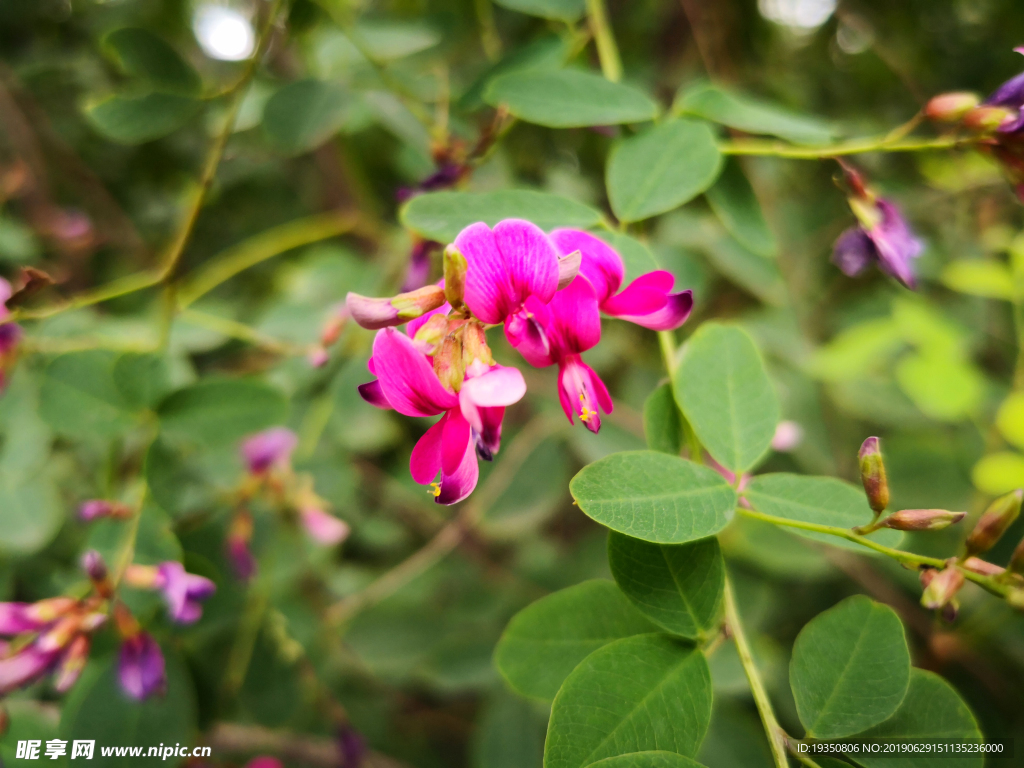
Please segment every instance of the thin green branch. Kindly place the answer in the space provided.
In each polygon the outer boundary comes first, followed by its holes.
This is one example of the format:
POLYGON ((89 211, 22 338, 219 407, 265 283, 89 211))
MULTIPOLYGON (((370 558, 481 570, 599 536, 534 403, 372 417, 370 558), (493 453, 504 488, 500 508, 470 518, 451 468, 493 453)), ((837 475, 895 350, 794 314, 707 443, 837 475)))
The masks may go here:
MULTIPOLYGON (((894 559, 902 564, 918 568, 927 567, 942 569, 947 567, 946 560, 924 556, 886 546, 844 528, 788 519, 759 512, 738 505, 736 511, 741 515, 779 526, 788 527, 834 536, 857 544, 894 559)), ((957 565, 965 578, 977 584, 993 594, 1004 596, 1009 592, 1008 588, 990 577, 979 574, 957 565)))
POLYGON ((16 308, 9 316, 10 321, 14 321, 47 318, 67 311, 86 307, 107 301, 158 285, 162 281, 162 271, 146 271, 117 279, 108 284, 82 294, 70 300, 52 305, 35 309, 16 308))
POLYGON ((732 635, 769 743, 776 768, 789 768, 784 733, 777 720, 765 687, 755 662, 738 613, 731 582, 727 575, 725 583, 725 610, 726 624, 732 635))
POLYGON ((972 137, 954 136, 944 136, 931 139, 890 140, 885 137, 877 138, 857 139, 825 146, 797 146, 781 141, 753 139, 741 139, 719 142, 719 152, 728 155, 745 155, 768 156, 795 159, 824 159, 841 156, 874 152, 912 152, 945 149, 976 144, 976 139, 972 137))
POLYGON ((608 20, 607 13, 603 0, 587 0, 588 17, 592 33, 594 37, 603 74, 609 81, 618 82, 622 76, 622 67, 620 55, 608 20))
POLYGON ((300 356, 308 352, 309 348, 277 339, 261 332, 242 322, 190 309, 186 309, 181 312, 181 320, 190 324, 220 333, 226 336, 255 345, 274 353, 283 355, 300 356))
POLYGON ((299 219, 277 226, 246 239, 213 257, 180 287, 178 297, 178 308, 184 309, 215 288, 250 267, 295 248, 349 232, 356 226, 359 217, 355 214, 342 214, 332 212, 299 219))

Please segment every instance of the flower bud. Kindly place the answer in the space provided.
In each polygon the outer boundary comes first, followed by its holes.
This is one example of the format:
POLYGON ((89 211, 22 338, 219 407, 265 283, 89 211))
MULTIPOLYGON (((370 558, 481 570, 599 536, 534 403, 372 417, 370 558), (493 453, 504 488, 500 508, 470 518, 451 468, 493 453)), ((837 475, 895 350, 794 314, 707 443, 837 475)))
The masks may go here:
POLYGON ((941 616, 944 622, 951 624, 955 621, 959 611, 959 602, 954 598, 941 609, 941 616))
POLYGON ((954 560, 950 560, 942 571, 922 571, 921 580, 925 587, 920 604, 929 609, 938 610, 948 604, 964 584, 965 578, 956 566, 954 560))
POLYGON ((991 549, 1003 534, 1016 519, 1020 512, 1024 490, 1019 489, 998 498, 992 502, 978 521, 967 540, 966 545, 968 556, 980 554, 991 549))
POLYGON ((91 645, 89 637, 84 634, 80 634, 72 641, 59 662, 55 673, 53 685, 55 690, 59 693, 63 693, 69 690, 79 678, 87 662, 91 645))
POLYGON ((92 582, 102 582, 106 581, 108 573, 107 568, 103 559, 99 552, 95 550, 88 550, 82 557, 81 566, 92 582))
POLYGON ((435 353, 433 360, 435 373, 443 386, 450 391, 458 393, 465 377, 465 367, 461 340, 454 334, 450 334, 443 339, 440 346, 435 353))
POLYGON ((929 119, 944 122, 956 122, 962 119, 965 114, 980 103, 980 99, 976 94, 969 92, 950 92, 935 96, 925 105, 924 114, 929 119))
POLYGON ((444 294, 447 301, 454 310, 462 309, 468 263, 464 255, 456 249, 453 244, 444 249, 443 259, 444 279, 444 294))
POLYGON ((968 557, 961 565, 966 569, 977 574, 985 576, 998 576, 1004 573, 1006 569, 975 557, 968 557))
POLYGON ((963 125, 970 130, 980 132, 991 132, 996 130, 1005 123, 1016 118, 1016 113, 1012 110, 1003 107, 983 105, 967 111, 963 117, 963 125))
POLYGON ((885 469, 881 451, 879 438, 874 436, 866 439, 863 443, 858 454, 862 481, 867 496, 868 502, 877 517, 888 505, 890 498, 885 469))
POLYGON ((941 530, 965 518, 966 512, 956 512, 939 509, 910 509, 908 510, 901 510, 887 517, 883 522, 884 527, 904 531, 928 531, 941 530))
POLYGON ((414 336, 415 341, 424 345, 429 348, 429 354, 439 344, 449 332, 450 318, 446 315, 441 313, 437 313, 426 320, 417 330, 414 336))
POLYGON ((1008 570, 1013 573, 1024 575, 1024 539, 1022 539, 1013 552, 1008 565, 1008 570))
POLYGON ((78 512, 79 519, 86 522, 105 517, 110 517, 116 519, 126 519, 132 516, 133 510, 129 505, 119 502, 102 499, 94 499, 81 503, 78 512))
POLYGON ((390 298, 372 298, 349 292, 346 298, 346 305, 353 319, 362 327, 373 330, 400 325, 444 304, 445 300, 444 291, 439 285, 429 285, 411 292, 399 294, 390 298))
POLYGON ((1010 591, 1006 597, 1006 599, 1010 606, 1024 611, 1024 588, 1018 588, 1010 591))
POLYGON ((494 362, 491 351, 487 343, 485 332, 483 327, 479 322, 471 321, 464 326, 463 335, 463 360, 464 366, 468 370, 473 363, 479 361, 490 367, 494 362))

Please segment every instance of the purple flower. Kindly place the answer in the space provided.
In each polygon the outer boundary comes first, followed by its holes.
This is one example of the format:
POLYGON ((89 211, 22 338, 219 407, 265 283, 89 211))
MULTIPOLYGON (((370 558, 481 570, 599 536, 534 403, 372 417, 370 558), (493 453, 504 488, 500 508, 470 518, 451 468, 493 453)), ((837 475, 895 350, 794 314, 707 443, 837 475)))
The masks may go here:
POLYGON ((141 701, 154 694, 162 695, 166 688, 165 662, 160 646, 147 632, 140 631, 122 642, 119 655, 118 674, 122 690, 133 699, 141 701))
POLYGON ((52 649, 42 649, 37 641, 22 648, 13 654, 0 660, 0 696, 30 683, 47 673, 56 662, 60 654, 60 648, 52 649))
POLYGON ((430 253, 440 244, 429 240, 416 239, 412 247, 404 281, 401 289, 402 293, 416 290, 426 285, 429 277, 430 265, 430 253))
MULTIPOLYGON (((1002 84, 996 90, 984 103, 989 105, 1009 107, 1017 110, 1024 105, 1024 73, 1021 73, 1002 84)), ((1012 50, 1018 53, 1024 54, 1024 47, 1017 47, 1012 50)))
POLYGON ((367 750, 365 740, 352 726, 346 723, 339 728, 337 734, 337 744, 340 757, 340 768, 361 768, 367 750))
POLYGON ((297 444, 298 440, 294 432, 284 427, 274 427, 246 438, 241 444, 241 453, 251 474, 258 475, 265 473, 274 466, 286 463, 297 444))
POLYGON ((93 499, 83 502, 78 508, 78 518, 84 522, 90 522, 96 519, 107 517, 119 519, 126 519, 132 515, 132 510, 129 505, 119 502, 103 499, 93 499))
POLYGON ((325 546, 334 546, 347 538, 350 532, 349 526, 343 521, 316 506, 307 506, 299 510, 300 518, 303 526, 314 541, 325 546))
MULTIPOLYGON (((2 392, 7 383, 9 372, 16 361, 19 343, 22 337, 22 329, 17 323, 7 322, 0 325, 0 392, 2 392)), ((6 302, 13 294, 13 288, 7 280, 0 278, 0 322, 10 315, 10 311, 6 306, 6 302)))
POLYGON ((204 577, 188 573, 182 565, 175 561, 165 561, 158 566, 155 585, 163 594, 171 619, 177 623, 190 624, 198 620, 202 614, 202 607, 200 603, 210 597, 217 590, 214 582, 204 577))
POLYGON ((833 254, 833 261, 846 275, 853 276, 860 273, 872 263, 877 263, 880 269, 911 289, 916 288, 916 280, 913 269, 913 260, 921 254, 923 243, 915 236, 895 204, 883 198, 855 198, 851 202, 860 221, 859 225, 845 230, 836 241, 833 254))

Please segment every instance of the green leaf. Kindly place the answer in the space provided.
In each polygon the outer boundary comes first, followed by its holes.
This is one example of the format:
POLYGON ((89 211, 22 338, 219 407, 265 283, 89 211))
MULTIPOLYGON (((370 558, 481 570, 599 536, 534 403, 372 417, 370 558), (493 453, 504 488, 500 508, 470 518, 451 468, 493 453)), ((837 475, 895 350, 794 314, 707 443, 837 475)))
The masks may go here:
POLYGON ((126 353, 117 358, 112 373, 115 384, 123 400, 133 409, 151 408, 171 390, 170 377, 166 359, 154 354, 126 353))
POLYGON ((403 21, 383 19, 362 19, 355 24, 355 32, 375 59, 379 61, 389 61, 409 56, 436 46, 441 40, 441 35, 438 29, 428 23, 413 21, 403 21))
POLYGON ((256 380, 209 379, 172 393, 159 406, 158 411, 162 434, 211 445, 224 445, 270 426, 283 422, 287 411, 287 401, 279 390, 256 380))
MULTIPOLYGON (((856 735, 856 739, 870 739, 889 742, 913 742, 933 739, 954 740, 979 743, 984 739, 973 715, 954 688, 940 676, 926 670, 912 669, 907 693, 900 707, 890 718, 868 730, 856 735)), ((904 754, 894 755, 879 754, 870 756, 852 755, 852 759, 864 768, 982 768, 984 757, 976 754, 950 755, 904 754)))
POLYGON ((105 45, 117 59, 122 69, 128 74, 142 81, 153 91, 184 96, 198 96, 202 89, 202 81, 197 72, 162 38, 142 28, 125 27, 109 33, 104 40, 105 45))
POLYGON ((582 511, 594 520, 619 533, 656 543, 679 544, 711 536, 725 527, 736 503, 736 493, 718 472, 681 458, 651 451, 628 451, 610 455, 584 467, 570 482, 570 491, 582 511))
POLYGON ((683 430, 680 413, 673 394, 671 384, 666 382, 653 391, 644 403, 643 416, 644 431, 648 447, 652 450, 678 456, 683 448, 683 430))
POLYGON ((339 130, 345 121, 351 100, 345 87, 341 83, 307 79, 287 84, 271 96, 264 107, 263 128, 267 138, 278 150, 288 154, 297 154, 316 148, 339 130))
POLYGON ((802 629, 795 642, 790 667, 790 680, 799 717, 810 738, 827 739, 847 737, 883 722, 897 710, 906 695, 910 678, 910 657, 902 624, 893 609, 859 595, 848 598, 817 616, 802 629))
POLYGON ((102 350, 91 350, 65 354, 53 359, 45 369, 40 395, 40 414, 58 434, 73 437, 112 437, 130 428, 135 424, 130 403, 125 399, 116 385, 113 373, 117 354, 102 350))
POLYGON ((21 477, 8 472, 0 472, 0 530, 4 530, 0 542, 0 552, 21 555, 34 554, 52 541, 64 520, 63 503, 53 479, 43 470, 30 477, 21 477))
POLYGON ((675 753, 663 751, 646 751, 626 754, 604 759, 590 765, 596 768, 704 768, 700 764, 689 758, 675 753))
POLYGON ((544 735, 546 729, 547 711, 540 711, 537 703, 522 698, 502 688, 496 691, 489 697, 473 737, 473 768, 536 768, 542 764, 544 735))
POLYGON ((659 105, 643 92, 629 85, 611 82, 598 74, 586 71, 567 69, 553 72, 537 71, 509 73, 496 78, 490 83, 485 93, 485 100, 494 107, 505 105, 511 114, 527 122, 554 128, 564 128, 644 122, 654 119, 659 113, 659 105))
POLYGON ((764 217, 759 201, 738 160, 732 158, 726 164, 716 182, 705 193, 710 206, 728 231, 744 247, 757 255, 767 258, 774 258, 777 252, 777 242, 764 217))
POLYGON ((402 224, 423 237, 445 243, 451 243, 463 228, 481 220, 491 226, 506 218, 520 218, 528 220, 545 230, 561 227, 587 228, 598 224, 602 218, 599 211, 582 203, 556 195, 529 190, 502 190, 494 192, 477 194, 460 192, 444 191, 416 196, 401 209, 400 218, 402 224))
POLYGON ((757 463, 769 448, 780 416, 779 403, 754 342, 746 332, 737 327, 705 322, 686 344, 675 376, 675 394, 684 414, 703 445, 718 462, 734 472, 746 472, 757 463))
POLYGON ((534 16, 571 22, 575 21, 585 13, 586 9, 585 0, 494 0, 496 4, 505 8, 534 16))
POLYGON ((565 678, 590 653, 615 640, 654 631, 655 627, 635 609, 612 582, 593 579, 544 597, 522 610, 511 619, 494 652, 495 665, 511 686, 521 694, 549 701, 554 697, 565 678))
POLYGON ((724 563, 717 539, 713 537, 681 545, 658 545, 611 532, 609 539, 609 565, 618 586, 643 614, 670 633, 687 638, 704 638, 717 626, 724 590, 725 576, 724 563))
MULTIPOLYGON (((17 747, 19 741, 38 740, 44 744, 40 749, 40 756, 45 755, 45 741, 58 737, 59 711, 50 704, 28 699, 11 698, 5 701, 9 719, 9 726, 0 738, 0 757, 6 765, 14 766, 17 759, 17 747)), ((59 761, 56 765, 65 765, 59 761)))
POLYGON ((754 98, 736 93, 705 83, 700 83, 680 93, 673 108, 678 114, 690 114, 749 133, 773 135, 798 144, 827 144, 835 134, 826 124, 819 120, 802 116, 754 98))
MULTIPOLYGON (((772 473, 753 477, 743 494, 755 511, 792 520, 847 529, 868 523, 874 518, 863 490, 836 478, 808 476, 785 473, 772 473)), ((827 534, 793 528, 792 533, 868 555, 870 550, 841 538, 827 534)), ((883 529, 870 535, 871 539, 889 546, 897 545, 903 536, 899 531, 883 529)))
POLYGON ((714 135, 707 123, 682 119, 672 119, 651 127, 640 134, 621 140, 611 152, 606 171, 606 183, 612 210, 620 220, 628 222, 639 221, 676 208, 708 189, 722 170, 722 159, 716 144, 714 135))
POLYGON ((952 290, 971 295, 1007 300, 1012 300, 1014 293, 1013 280, 1009 268, 1000 262, 974 259, 970 260, 965 259, 952 262, 943 269, 941 280, 944 285, 952 290))
POLYGON ((991 453, 979 460, 972 470, 972 483, 982 492, 992 495, 1000 495, 1024 486, 1024 457, 1017 453, 1008 451, 991 453))
POLYGON ((132 145, 148 142, 167 135, 189 123, 199 110, 201 102, 194 98, 173 94, 155 92, 143 95, 115 95, 86 105, 85 114, 92 126, 105 137, 115 142, 132 145))
POLYGON ((933 419, 954 422, 962 420, 976 413, 980 407, 985 393, 986 382, 981 372, 968 361, 939 351, 923 351, 908 354, 901 358, 896 366, 895 374, 900 387, 922 412, 933 419))
MULTIPOLYGON (((131 764, 139 760, 101 756, 100 746, 125 745, 189 744, 195 740, 197 713, 194 688, 187 669, 177 654, 164 646, 163 651, 166 665, 167 689, 163 696, 153 696, 142 702, 131 700, 122 691, 118 683, 116 654, 90 662, 64 704, 60 726, 61 739, 95 740, 96 744, 92 765, 107 766, 131 764)), ((169 766, 183 762, 182 757, 165 763, 169 766)))
POLYGON ((619 640, 592 653, 567 677, 553 703, 545 747, 544 768, 581 768, 606 758, 650 750, 670 751, 690 757, 696 754, 707 730, 710 719, 712 699, 711 679, 706 660, 700 651, 662 635, 648 634, 619 640))

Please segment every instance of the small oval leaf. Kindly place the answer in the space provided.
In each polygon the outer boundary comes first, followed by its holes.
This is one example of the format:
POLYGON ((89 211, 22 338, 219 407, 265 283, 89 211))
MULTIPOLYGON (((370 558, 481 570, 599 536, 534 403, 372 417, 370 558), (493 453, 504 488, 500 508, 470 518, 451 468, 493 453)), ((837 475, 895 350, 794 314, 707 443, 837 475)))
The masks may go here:
POLYGON ((565 678, 581 661, 598 648, 619 639, 655 631, 655 626, 636 610, 612 582, 593 579, 549 595, 524 608, 511 619, 495 649, 495 665, 512 687, 521 694, 549 701, 554 697, 565 678))
POLYGON ((623 140, 613 149, 607 166, 606 181, 612 210, 620 220, 628 222, 639 221, 678 207, 707 189, 715 180, 722 168, 722 159, 710 127, 704 122, 675 118, 656 125, 637 135, 623 140))
POLYGON ((644 431, 648 447, 653 450, 677 456, 681 453, 683 442, 683 434, 680 414, 670 384, 666 382, 654 390, 644 403, 643 417, 644 431))
POLYGON ((665 751, 647 751, 627 754, 601 760, 590 764, 593 768, 704 768, 701 764, 679 754, 665 751))
POLYGON ((506 106, 511 114, 527 122, 554 128, 564 128, 644 122, 657 118, 659 110, 658 104, 643 92, 628 85, 612 82, 595 73, 578 70, 516 72, 500 76, 491 81, 485 93, 485 100, 493 106, 506 106))
POLYGON ((704 638, 716 628, 721 608, 725 579, 724 563, 717 539, 713 537, 679 545, 661 545, 639 540, 612 532, 609 537, 609 565, 618 586, 643 614, 670 633, 687 638, 704 638))
POLYGON ((824 739, 847 737, 886 720, 898 709, 907 692, 910 678, 910 657, 902 624, 893 609, 859 595, 845 600, 811 620, 800 632, 795 642, 790 667, 790 680, 799 717, 809 737, 824 739))
POLYGON ((115 95, 86 106, 85 115, 96 130, 110 140, 128 145, 144 143, 163 137, 182 127, 190 121, 199 110, 201 102, 193 98, 176 94, 154 92, 143 95, 115 95))
POLYGON ((228 444, 250 434, 283 421, 287 411, 287 402, 283 394, 275 388, 256 380, 224 380, 210 379, 176 391, 163 400, 158 409, 162 434, 178 437, 187 441, 216 445, 228 444))
POLYGON ((705 195, 712 209, 729 232, 743 247, 764 258, 774 258, 777 251, 776 240, 764 217, 760 204, 751 185, 738 161, 733 157, 725 165, 715 184, 706 191, 705 195))
POLYGON ((616 641, 594 652, 580 663, 566 679, 553 703, 545 747, 544 768, 580 768, 610 757, 651 750, 671 751, 689 757, 696 755, 710 722, 712 695, 710 673, 705 658, 699 650, 662 635, 648 634, 616 641))
POLYGON ((703 445, 718 462, 734 472, 745 472, 755 465, 769 448, 780 414, 779 402, 766 372, 761 356, 749 334, 737 327, 705 322, 687 343, 678 367, 675 383, 676 398, 689 422, 703 445))
POLYGON ((340 128, 345 121, 350 100, 346 89, 342 84, 311 79, 304 79, 284 86, 269 99, 264 107, 263 122, 264 132, 270 142, 280 151, 290 154, 297 154, 313 149, 325 141, 340 128))
POLYGON ((114 55, 125 72, 143 82, 154 91, 189 96, 198 96, 202 89, 202 81, 197 72, 162 38, 142 28, 126 27, 110 32, 103 42, 114 55))
POLYGON ((735 507, 737 494, 717 472, 684 459, 653 451, 626 451, 607 456, 584 467, 570 482, 570 491, 582 511, 596 521, 617 532, 655 543, 676 544, 708 537, 723 529, 735 507))

